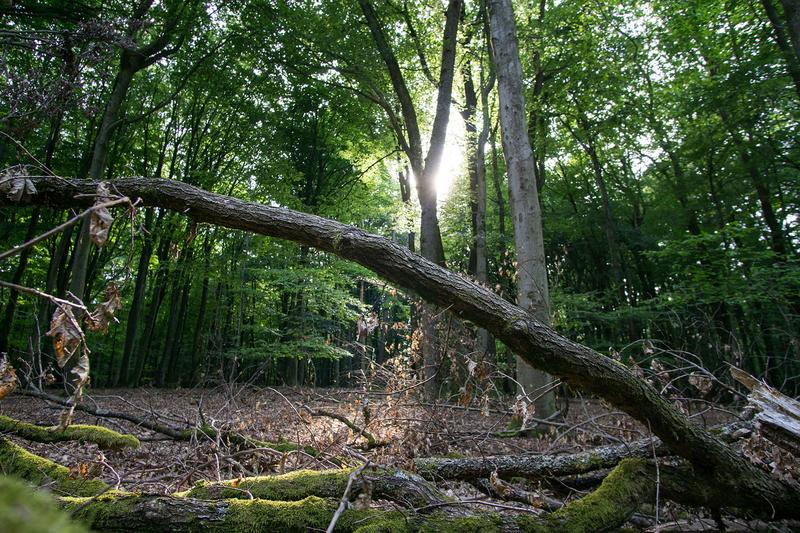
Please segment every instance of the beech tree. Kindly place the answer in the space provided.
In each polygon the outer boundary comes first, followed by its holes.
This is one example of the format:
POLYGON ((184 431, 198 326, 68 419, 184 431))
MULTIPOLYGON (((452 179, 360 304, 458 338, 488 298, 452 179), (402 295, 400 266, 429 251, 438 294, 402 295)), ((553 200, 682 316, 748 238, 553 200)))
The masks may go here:
MULTIPOLYGON (((521 66, 517 49, 516 26, 510 0, 489 3, 494 61, 497 72, 503 148, 508 178, 511 217, 513 221, 517 268, 517 304, 545 324, 550 324, 550 307, 547 271, 542 228, 542 215, 539 203, 536 167, 528 136, 521 66)), ((550 378, 547 374, 533 369, 522 356, 517 355, 517 380, 523 393, 534 398, 535 411, 538 417, 546 419, 556 412, 555 397, 550 378)))

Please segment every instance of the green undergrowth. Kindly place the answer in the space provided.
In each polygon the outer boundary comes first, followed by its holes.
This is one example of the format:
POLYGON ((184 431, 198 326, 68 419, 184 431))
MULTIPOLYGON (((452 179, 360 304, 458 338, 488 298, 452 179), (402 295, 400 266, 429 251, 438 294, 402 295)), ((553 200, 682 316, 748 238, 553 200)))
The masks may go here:
POLYGON ((46 493, 36 490, 23 482, 6 476, 0 476, 0 530, 8 532, 47 533, 88 533, 82 524, 71 521, 69 515, 58 508, 55 501, 46 493))

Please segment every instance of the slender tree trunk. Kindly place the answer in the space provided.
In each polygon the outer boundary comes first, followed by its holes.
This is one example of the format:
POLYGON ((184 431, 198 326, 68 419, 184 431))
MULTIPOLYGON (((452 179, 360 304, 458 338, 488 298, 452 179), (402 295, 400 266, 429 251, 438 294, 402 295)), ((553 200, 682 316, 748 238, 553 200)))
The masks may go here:
POLYGON ((787 25, 780 17, 772 0, 762 0, 762 4, 773 29, 773 36, 776 44, 780 50, 786 62, 787 70, 794 83, 795 89, 800 98, 800 58, 787 40, 786 35, 787 25))
POLYGON ((182 281, 186 273, 186 266, 191 261, 192 251, 191 245, 186 245, 182 251, 179 259, 173 271, 169 285, 171 289, 171 294, 169 312, 167 319, 166 333, 162 355, 159 362, 158 372, 155 385, 161 387, 167 384, 168 371, 176 356, 175 339, 178 325, 181 301, 183 293, 183 285, 182 281))
POLYGON ((187 385, 192 385, 198 382, 201 358, 200 350, 202 345, 203 329, 204 326, 209 288, 209 263, 211 248, 210 235, 210 231, 206 233, 203 246, 204 266, 203 280, 197 319, 195 326, 190 350, 191 364, 190 378, 187 385))
MULTIPOLYGON (((19 294, 16 290, 11 289, 9 292, 9 298, 3 313, 3 320, 0 324, 0 353, 7 352, 9 349, 8 337, 12 328, 19 294)), ((18 264, 12 277, 11 284, 20 285, 33 247, 29 247, 22 250, 19 254, 18 264)), ((37 207, 32 210, 28 227, 24 240, 26 242, 34 238, 36 234, 40 213, 40 208, 37 207)))
MULTIPOLYGON (((486 188, 485 145, 487 141, 490 127, 488 113, 488 94, 494 82, 493 76, 486 86, 480 87, 480 99, 482 106, 482 119, 480 133, 477 127, 477 114, 478 98, 472 77, 471 65, 468 61, 465 66, 464 75, 465 108, 462 114, 465 121, 468 140, 467 150, 470 191, 470 201, 472 238, 469 271, 482 284, 488 284, 488 263, 485 232, 486 204, 487 193, 486 188)), ((494 364, 493 340, 485 329, 479 327, 476 334, 476 350, 482 360, 494 364)))
MULTIPOLYGON (((535 164, 527 133, 525 102, 522 81, 522 71, 517 47, 516 26, 510 0, 489 0, 489 6, 494 62, 497 75, 500 104, 500 116, 502 139, 509 185, 510 204, 516 244, 518 305, 544 324, 550 324, 549 296, 542 227, 542 217, 538 196, 535 164)), ((556 412, 555 395, 551 387, 552 379, 547 374, 535 369, 518 356, 517 361, 517 380, 522 390, 534 399, 535 415, 540 418, 547 418, 556 412)))
MULTIPOLYGON (((395 119, 397 138, 406 154, 416 179, 417 193, 421 209, 420 254, 440 265, 446 264, 438 220, 436 181, 445 141, 451 103, 459 20, 462 4, 462 0, 449 0, 445 16, 445 25, 443 33, 436 108, 427 155, 423 162, 423 147, 416 110, 398 61, 386 37, 378 16, 369 0, 358 0, 377 49, 387 68, 392 85, 400 104, 403 120, 403 126, 395 119)), ((438 393, 438 379, 436 375, 439 365, 435 342, 436 332, 435 317, 439 316, 439 311, 422 303, 420 325, 421 329, 420 348, 423 363, 424 393, 427 399, 433 400, 438 393)))
POLYGON ((784 15, 786 22, 786 29, 789 35, 796 58, 799 64, 800 62, 800 0, 781 0, 781 3, 784 9, 784 15))
POLYGON ((157 254, 159 266, 152 292, 147 315, 145 319, 145 328, 140 337, 132 357, 135 362, 135 370, 128 383, 130 387, 137 386, 141 383, 148 358, 160 307, 163 301, 166 291, 166 281, 168 274, 167 264, 172 232, 170 229, 166 235, 162 235, 157 254))
MULTIPOLYGON (((123 347, 123 353, 120 366, 113 382, 114 388, 120 384, 127 384, 129 380, 129 367, 138 330, 139 321, 146 293, 147 281, 149 270, 149 265, 152 254, 154 237, 152 233, 153 225, 153 209, 148 209, 145 214, 144 228, 145 232, 144 240, 138 264, 133 297, 126 325, 126 335, 123 347)), ((163 216, 164 210, 159 216, 159 221, 163 216)))

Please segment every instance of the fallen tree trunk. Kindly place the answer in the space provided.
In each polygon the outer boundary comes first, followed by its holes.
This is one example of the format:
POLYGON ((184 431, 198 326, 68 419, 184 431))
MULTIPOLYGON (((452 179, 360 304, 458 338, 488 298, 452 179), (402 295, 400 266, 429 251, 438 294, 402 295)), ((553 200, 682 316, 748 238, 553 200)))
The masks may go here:
MULTIPOLYGON (((339 498, 344 493, 350 474, 354 469, 317 471, 302 470, 275 476, 263 476, 217 482, 199 483, 187 491, 177 494, 181 496, 207 499, 254 498, 272 500, 297 501, 310 495, 326 498, 339 498)), ((389 500, 411 508, 442 504, 450 500, 434 486, 418 476, 411 473, 393 469, 380 469, 375 471, 364 470, 355 478, 351 491, 355 494, 362 492, 369 493, 372 499, 389 500)))
MULTIPOLYGON (((394 283, 413 291, 429 302, 444 307, 486 329, 532 366, 556 376, 575 388, 601 397, 647 426, 675 453, 689 460, 708 484, 729 491, 728 504, 761 512, 773 516, 800 517, 800 488, 797 484, 779 480, 749 462, 707 431, 694 424, 653 387, 629 371, 623 364, 567 339, 491 291, 443 268, 386 239, 337 222, 283 208, 254 203, 205 191, 181 182, 159 179, 130 178, 114 181, 114 189, 134 199, 141 198, 145 205, 161 207, 184 213, 195 220, 299 242, 359 263, 394 283)), ((43 204, 64 207, 91 203, 93 195, 99 183, 87 181, 71 181, 51 176, 29 177, 38 192, 15 204, 3 196, 1 205, 43 204)))
POLYGON ((665 455, 669 451, 659 442, 654 444, 649 439, 628 444, 596 447, 588 451, 572 454, 550 455, 507 455, 470 458, 419 458, 414 460, 415 471, 424 478, 432 481, 443 480, 456 480, 467 481, 489 477, 493 472, 504 478, 519 477, 531 479, 545 479, 586 473, 615 466, 626 458, 651 458, 655 447, 657 455, 665 455))
MULTIPOLYGON (((3 438, 0 442, 0 468, 3 472, 49 488, 57 495, 62 495, 59 501, 76 518, 96 530, 128 531, 304 531, 325 528, 338 506, 338 500, 353 470, 301 471, 288 474, 199 484, 188 491, 167 496, 142 494, 113 490, 101 480, 72 479, 67 468, 28 452, 3 438)), ((337 531, 358 531, 362 533, 381 531, 405 532, 454 530, 475 531, 569 531, 573 533, 607 531, 618 528, 644 503, 654 502, 656 489, 667 499, 693 506, 703 506, 719 509, 729 502, 728 492, 710 486, 687 465, 656 465, 647 459, 630 458, 622 461, 603 481, 596 491, 545 516, 465 512, 461 502, 447 498, 440 491, 417 476, 400 470, 380 469, 369 471, 359 468, 351 495, 367 492, 367 499, 386 499, 405 507, 406 511, 394 513, 369 509, 345 511, 337 522, 337 531)))
MULTIPOLYGON (((248 531, 304 532, 326 527, 338 506, 338 499, 352 471, 304 471, 278 476, 235 480, 201 485, 187 492, 168 496, 141 494, 109 489, 108 485, 99 480, 71 479, 66 468, 46 459, 29 453, 6 440, 0 440, 0 465, 4 472, 36 484, 47 483, 54 493, 64 495, 58 500, 75 518, 95 530, 124 531, 248 531)), ((379 531, 405 532, 455 530, 472 531, 569 531, 573 533, 606 531, 620 527, 643 502, 651 501, 656 487, 654 465, 642 459, 626 459, 613 470, 596 491, 546 516, 486 513, 476 514, 465 513, 457 501, 448 500, 436 489, 414 475, 398 470, 381 470, 358 474, 357 489, 370 491, 372 497, 389 499, 406 507, 406 512, 387 512, 373 509, 345 510, 336 523, 336 531, 357 531, 363 533, 379 531)), ((717 492, 707 490, 689 468, 661 467, 661 489, 666 496, 696 505, 718 505, 717 492)))

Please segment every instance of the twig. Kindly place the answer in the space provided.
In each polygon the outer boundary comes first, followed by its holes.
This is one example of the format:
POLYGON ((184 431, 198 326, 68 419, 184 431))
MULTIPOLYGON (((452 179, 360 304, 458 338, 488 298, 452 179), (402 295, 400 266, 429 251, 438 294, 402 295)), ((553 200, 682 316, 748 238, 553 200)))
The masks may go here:
POLYGON ((32 246, 52 236, 65 230, 92 213, 97 210, 123 204, 133 205, 128 197, 123 197, 100 204, 96 204, 65 222, 58 226, 22 244, 0 254, 0 261, 4 260, 17 254, 23 250, 32 246))
POLYGON ((348 481, 338 507, 331 520, 326 530, 326 533, 333 533, 335 526, 341 515, 347 508, 349 503, 349 497, 353 482, 358 475, 360 475, 363 470, 368 467, 369 461, 352 472, 348 478, 348 481))
POLYGON ((374 436, 366 430, 366 426, 361 428, 352 422, 345 416, 325 410, 313 410, 309 407, 302 404, 302 408, 308 412, 311 416, 318 417, 326 417, 331 418, 340 422, 356 433, 356 438, 362 436, 367 440, 366 449, 368 450, 384 444, 377 442, 374 436))

